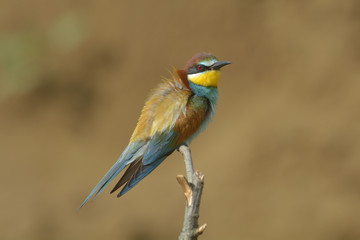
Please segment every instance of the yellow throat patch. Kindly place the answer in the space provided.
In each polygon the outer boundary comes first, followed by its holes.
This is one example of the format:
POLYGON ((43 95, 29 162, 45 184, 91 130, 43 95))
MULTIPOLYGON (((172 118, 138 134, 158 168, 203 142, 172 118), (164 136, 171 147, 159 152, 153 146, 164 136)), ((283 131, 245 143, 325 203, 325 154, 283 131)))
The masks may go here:
POLYGON ((209 70, 211 71, 207 71, 199 73, 192 74, 188 74, 188 80, 194 83, 195 84, 207 87, 217 87, 219 82, 221 73, 217 70, 209 70))

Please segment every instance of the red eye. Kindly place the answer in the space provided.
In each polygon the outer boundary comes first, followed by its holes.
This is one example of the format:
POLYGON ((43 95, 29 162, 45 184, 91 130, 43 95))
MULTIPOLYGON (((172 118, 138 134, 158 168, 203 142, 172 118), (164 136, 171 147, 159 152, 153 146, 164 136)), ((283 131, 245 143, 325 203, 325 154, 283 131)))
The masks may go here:
POLYGON ((204 66, 202 65, 197 65, 197 69, 198 71, 202 71, 204 68, 204 66))

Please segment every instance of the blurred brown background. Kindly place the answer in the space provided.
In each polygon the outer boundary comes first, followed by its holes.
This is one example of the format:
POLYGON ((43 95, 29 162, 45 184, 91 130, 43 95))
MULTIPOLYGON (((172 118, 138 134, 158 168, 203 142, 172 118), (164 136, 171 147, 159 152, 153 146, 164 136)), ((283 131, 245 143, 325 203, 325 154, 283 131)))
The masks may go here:
POLYGON ((160 82, 161 76, 170 77, 168 70, 174 66, 180 68, 197 52, 206 51, 214 53, 219 59, 233 61, 232 65, 224 68, 219 88, 220 98, 216 116, 206 132, 191 145, 196 168, 205 173, 206 180, 200 215, 200 223, 207 223, 208 227, 201 239, 347 240, 360 239, 360 30, 360 1, 256 1, 250 0, 234 1, 81 1, 9 0, 1 1, 0 14, 0 213, 0 239, 127 239, 131 240, 154 239, 177 239, 183 220, 184 198, 174 176, 185 172, 182 157, 176 151, 157 170, 121 199, 109 194, 110 188, 76 214, 77 209, 92 188, 115 161, 126 145, 150 90, 160 82))

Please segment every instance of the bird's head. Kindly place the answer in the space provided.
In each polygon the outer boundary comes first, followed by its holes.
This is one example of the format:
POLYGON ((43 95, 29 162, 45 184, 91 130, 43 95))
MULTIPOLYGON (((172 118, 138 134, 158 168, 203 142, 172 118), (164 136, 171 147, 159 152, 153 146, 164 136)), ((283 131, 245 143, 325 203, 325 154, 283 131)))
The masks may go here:
POLYGON ((184 70, 178 70, 178 74, 186 85, 189 86, 189 82, 200 86, 207 87, 217 87, 220 77, 220 68, 231 63, 232 62, 226 61, 219 61, 213 54, 202 52, 204 53, 199 53, 192 57, 187 63, 184 70))

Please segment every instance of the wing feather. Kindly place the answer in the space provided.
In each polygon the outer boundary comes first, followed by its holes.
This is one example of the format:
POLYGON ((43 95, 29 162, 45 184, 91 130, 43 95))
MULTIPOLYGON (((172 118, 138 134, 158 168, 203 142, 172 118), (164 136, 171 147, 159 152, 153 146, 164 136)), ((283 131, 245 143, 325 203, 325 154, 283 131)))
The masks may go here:
POLYGON ((118 189, 123 185, 129 181, 136 172, 138 168, 142 165, 142 158, 139 159, 131 163, 123 175, 111 191, 110 193, 112 193, 116 191, 118 189))
POLYGON ((174 74, 173 79, 167 79, 162 82, 157 89, 154 90, 151 96, 145 104, 140 117, 138 123, 130 140, 130 142, 147 139, 149 139, 157 133, 168 131, 173 127, 179 116, 182 111, 185 111, 188 99, 193 93, 186 87, 178 76, 174 74))

